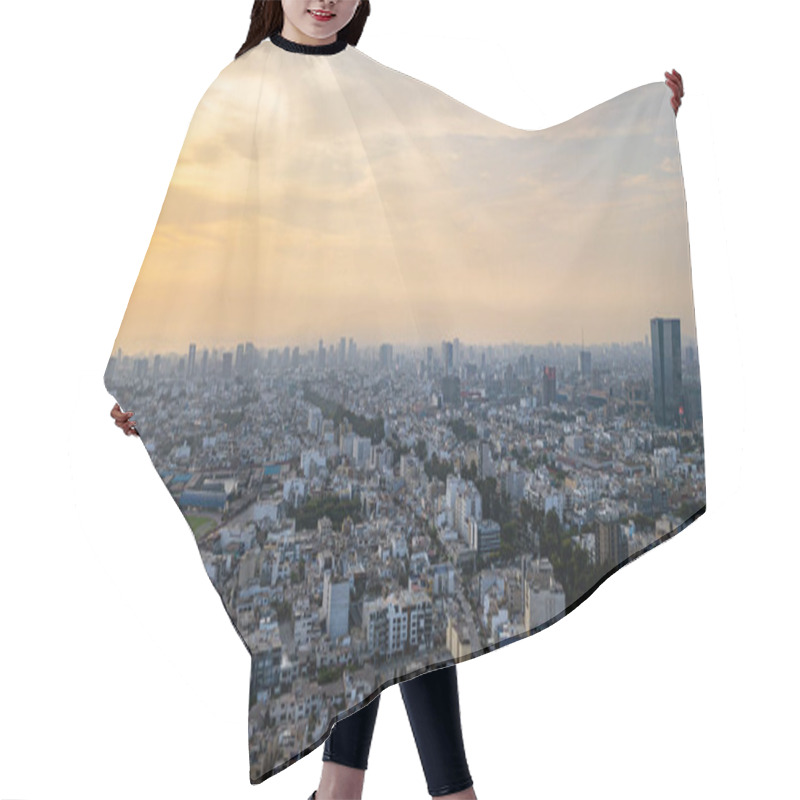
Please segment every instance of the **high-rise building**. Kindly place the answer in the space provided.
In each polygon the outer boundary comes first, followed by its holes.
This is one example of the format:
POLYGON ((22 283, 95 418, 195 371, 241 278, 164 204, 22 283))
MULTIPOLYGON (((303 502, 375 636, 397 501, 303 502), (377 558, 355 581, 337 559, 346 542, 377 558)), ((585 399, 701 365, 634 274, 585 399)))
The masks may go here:
POLYGON ((622 534, 617 511, 602 511, 597 514, 598 524, 598 529, 595 541, 596 552, 595 556, 598 564, 612 564, 616 565, 622 563, 628 556, 627 538, 622 534))
POLYGON ((467 522, 467 542, 471 548, 481 554, 486 554, 499 551, 501 544, 501 528, 498 522, 494 520, 478 520, 474 518, 469 518, 467 522))
POLYGON ((187 367, 186 376, 189 378, 193 377, 195 372, 196 348, 196 343, 190 343, 189 348, 187 367))
POLYGON ((546 558, 537 558, 528 565, 526 556, 523 560, 522 578, 524 626, 526 630, 531 630, 547 622, 563 612, 566 606, 564 589, 562 585, 556 580, 551 562, 546 558))
POLYGON ((556 366, 543 366, 543 375, 542 396, 543 406, 547 407, 551 403, 555 402, 556 398, 556 366))
POLYGON ((449 341, 443 341, 441 345, 441 349, 444 375, 450 375, 453 373, 454 363, 453 343, 449 341))
POLYGON ((335 641, 337 638, 348 634, 349 626, 350 586, 349 580, 336 580, 329 571, 325 571, 323 582, 323 606, 326 622, 327 634, 331 641, 335 641))
POLYGON ((680 427, 683 410, 683 394, 682 379, 680 319, 652 318, 651 323, 653 381, 654 394, 653 403, 654 418, 658 425, 670 427, 680 427))
POLYGON ((484 479, 491 477, 496 477, 496 466, 492 458, 492 451, 490 442, 481 440, 478 453, 479 459, 478 470, 481 478, 484 479))
POLYGON ((256 349, 254 343, 249 341, 244 344, 244 358, 243 362, 244 370, 247 374, 252 374, 256 367, 256 363, 257 359, 256 354, 256 349))
POLYGON ((243 370, 244 364, 244 346, 241 342, 236 345, 234 367, 237 374, 241 374, 243 370))
POLYGON ((431 644, 433 608, 427 592, 414 592, 407 590, 400 590, 390 594, 385 598, 378 598, 364 603, 363 607, 362 624, 368 651, 372 653, 391 654, 409 649, 416 653, 428 648, 431 644))
POLYGON ((588 380, 591 376, 592 365, 591 362, 591 352, 587 350, 581 349, 579 355, 579 369, 581 377, 588 380))

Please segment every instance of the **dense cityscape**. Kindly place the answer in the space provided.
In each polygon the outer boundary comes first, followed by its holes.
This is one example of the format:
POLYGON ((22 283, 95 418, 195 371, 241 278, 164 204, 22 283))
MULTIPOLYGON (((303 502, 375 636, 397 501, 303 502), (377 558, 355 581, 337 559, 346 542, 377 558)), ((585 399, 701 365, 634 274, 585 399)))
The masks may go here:
POLYGON ((291 764, 321 742, 337 714, 373 697, 381 687, 431 667, 465 660, 535 633, 568 613, 618 567, 680 531, 706 509, 699 362, 695 343, 682 343, 679 319, 654 318, 639 342, 585 346, 477 345, 455 339, 422 349, 391 343, 361 347, 351 338, 312 347, 259 348, 247 341, 232 348, 187 346, 186 352, 131 355, 118 349, 109 361, 104 384, 126 410, 131 410, 150 458, 194 533, 205 567, 252 659, 250 698, 251 779, 258 780, 291 764))

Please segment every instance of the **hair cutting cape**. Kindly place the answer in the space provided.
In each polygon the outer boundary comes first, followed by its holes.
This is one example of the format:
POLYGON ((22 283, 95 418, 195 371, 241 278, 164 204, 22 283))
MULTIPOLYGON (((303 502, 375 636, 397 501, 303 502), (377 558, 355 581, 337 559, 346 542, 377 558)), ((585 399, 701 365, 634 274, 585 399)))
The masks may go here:
POLYGON ((479 656, 536 633, 568 614, 621 567, 689 525, 706 510, 700 385, 685 200, 671 91, 663 81, 635 88, 554 127, 530 132, 503 124, 343 43, 300 47, 273 35, 225 67, 198 103, 105 372, 105 387, 133 417, 159 477, 185 517, 205 569, 252 660, 249 700, 250 783, 260 783, 317 748, 339 721, 399 681, 479 656))

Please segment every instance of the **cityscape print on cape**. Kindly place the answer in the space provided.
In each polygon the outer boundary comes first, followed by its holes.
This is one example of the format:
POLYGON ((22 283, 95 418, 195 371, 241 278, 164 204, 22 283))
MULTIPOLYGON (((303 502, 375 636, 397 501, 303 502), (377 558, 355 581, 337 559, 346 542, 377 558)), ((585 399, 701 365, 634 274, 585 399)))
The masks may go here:
POLYGON ((684 192, 670 92, 663 83, 644 85, 543 131, 523 131, 498 122, 352 48, 324 58, 286 51, 266 40, 224 69, 198 104, 106 370, 105 387, 133 417, 157 474, 186 519, 211 582, 252 659, 249 705, 250 781, 258 784, 322 745, 333 724, 400 680, 484 654, 540 631, 574 609, 617 569, 684 529, 706 510, 700 377, 684 192))

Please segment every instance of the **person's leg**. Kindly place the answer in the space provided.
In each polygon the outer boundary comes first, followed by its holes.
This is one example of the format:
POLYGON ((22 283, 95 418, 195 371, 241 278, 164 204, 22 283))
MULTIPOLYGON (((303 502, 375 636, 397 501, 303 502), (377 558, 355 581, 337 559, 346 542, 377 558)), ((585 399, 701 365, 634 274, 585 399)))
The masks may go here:
POLYGON ((315 800, 360 800, 379 704, 380 694, 365 707, 334 724, 331 732, 325 742, 323 753, 323 770, 315 800))
POLYGON ((461 727, 456 666, 452 665, 428 672, 400 684, 402 694, 425 775, 429 793, 433 797, 455 796, 465 798, 475 797, 472 780, 466 758, 461 727))

